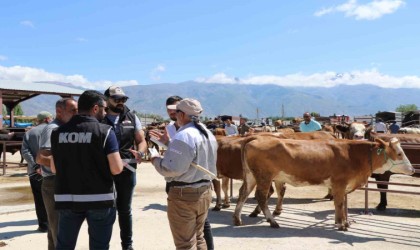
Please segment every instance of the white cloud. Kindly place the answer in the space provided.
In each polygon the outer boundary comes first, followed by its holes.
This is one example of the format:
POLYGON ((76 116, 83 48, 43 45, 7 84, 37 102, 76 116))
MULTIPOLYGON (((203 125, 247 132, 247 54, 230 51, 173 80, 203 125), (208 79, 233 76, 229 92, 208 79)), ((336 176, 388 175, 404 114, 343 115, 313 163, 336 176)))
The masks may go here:
POLYGON ((201 77, 196 79, 197 82, 208 83, 241 84, 254 84, 258 85, 267 84, 271 84, 294 87, 298 86, 313 87, 317 86, 328 87, 332 87, 341 84, 353 85, 362 84, 370 84, 386 88, 420 88, 420 76, 404 76, 400 77, 392 76, 381 73, 375 69, 371 69, 369 70, 359 70, 350 72, 340 73, 331 71, 320 73, 316 73, 309 75, 305 75, 301 73, 290 74, 282 76, 274 75, 268 75, 250 76, 240 79, 236 77, 229 76, 224 73, 218 73, 209 77, 201 77))
POLYGON ((360 4, 355 0, 350 0, 343 4, 336 6, 324 8, 314 13, 315 16, 319 17, 328 14, 336 12, 342 12, 348 17, 353 17, 357 20, 372 20, 377 19, 387 14, 391 14, 401 7, 405 5, 405 1, 401 0, 375 0, 365 4, 360 4))
POLYGON ((77 39, 76 37, 76 41, 81 42, 86 42, 89 40, 87 39, 82 37, 78 37, 77 39))
POLYGON ((154 68, 151 72, 150 77, 153 81, 157 81, 160 80, 161 77, 160 74, 161 73, 166 71, 166 67, 164 65, 160 64, 154 68))
POLYGON ((33 23, 32 22, 28 20, 23 20, 25 21, 21 21, 20 24, 24 26, 31 27, 29 28, 34 28, 35 27, 33 23))
POLYGON ((5 67, 0 65, 0 81, 19 81, 25 83, 30 83, 39 81, 60 82, 72 83, 73 85, 91 89, 104 89, 112 85, 124 86, 133 85, 138 85, 138 82, 135 80, 130 80, 110 81, 106 80, 94 81, 90 81, 83 76, 78 74, 72 75, 66 75, 55 73, 48 72, 42 69, 20 66, 5 67))
POLYGON ((3 55, 2 55, 0 55, 0 61, 5 61, 9 59, 5 56, 3 55))

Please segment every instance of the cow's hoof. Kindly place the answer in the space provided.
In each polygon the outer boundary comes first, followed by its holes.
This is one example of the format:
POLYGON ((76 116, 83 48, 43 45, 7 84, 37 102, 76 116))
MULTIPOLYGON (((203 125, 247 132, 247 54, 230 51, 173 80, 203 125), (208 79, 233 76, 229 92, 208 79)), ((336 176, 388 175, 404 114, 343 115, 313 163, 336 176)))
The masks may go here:
POLYGON ((340 226, 338 230, 341 231, 348 231, 348 228, 344 226, 341 226, 341 228, 340 226))
POLYGON ((230 206, 230 204, 222 204, 222 208, 229 208, 230 206))
POLYGON ((273 214, 273 216, 279 216, 281 213, 281 211, 274 211, 273 214))
POLYGON ((220 205, 216 205, 212 210, 213 211, 220 211, 221 210, 221 206, 220 205))
POLYGON ((386 210, 386 205, 379 203, 381 204, 378 204, 376 208, 378 211, 382 211, 386 210))
POLYGON ((249 213, 249 217, 257 217, 259 213, 255 211, 253 211, 250 215, 249 213))
POLYGON ((269 221, 270 223, 270 227, 273 228, 280 228, 280 227, 277 222, 273 221, 269 221))
POLYGON ((327 194, 324 198, 324 199, 333 200, 333 195, 331 194, 327 194))
POLYGON ((241 220, 235 217, 234 218, 234 225, 237 226, 242 226, 243 224, 241 220))

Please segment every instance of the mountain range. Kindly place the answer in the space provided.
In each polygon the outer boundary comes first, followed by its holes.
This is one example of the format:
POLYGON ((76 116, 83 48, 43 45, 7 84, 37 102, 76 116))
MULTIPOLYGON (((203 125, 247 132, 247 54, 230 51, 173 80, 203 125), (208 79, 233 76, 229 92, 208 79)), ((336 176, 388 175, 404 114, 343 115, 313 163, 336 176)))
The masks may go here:
MULTIPOLYGON (((279 116, 291 117, 300 116, 305 112, 316 112, 323 116, 347 114, 351 116, 375 114, 379 111, 394 111, 399 105, 414 104, 420 107, 420 89, 414 88, 383 88, 373 85, 366 84, 354 85, 340 85, 333 87, 285 87, 272 84, 258 85, 207 83, 200 83, 192 81, 178 83, 169 83, 129 86, 123 87, 124 92, 130 97, 126 105, 131 109, 141 113, 161 115, 166 118, 165 99, 172 95, 176 95, 198 99, 204 108, 203 116, 212 117, 219 115, 230 115, 237 116, 241 115, 250 118, 260 117, 279 116)), ((35 115, 42 110, 54 112, 54 105, 59 96, 42 95, 23 102, 22 107, 25 115, 35 115)))

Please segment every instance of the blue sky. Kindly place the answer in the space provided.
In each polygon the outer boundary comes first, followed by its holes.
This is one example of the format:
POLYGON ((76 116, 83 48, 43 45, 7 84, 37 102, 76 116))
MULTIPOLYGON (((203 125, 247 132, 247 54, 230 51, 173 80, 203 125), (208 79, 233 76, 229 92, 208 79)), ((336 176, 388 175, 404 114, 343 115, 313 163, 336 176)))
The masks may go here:
POLYGON ((420 0, 314 0, 284 1, 275 0, 247 1, 214 0, 210 1, 175 0, 125 1, 41 1, 0 1, 0 81, 22 81, 32 85, 34 81, 52 81, 67 82, 91 88, 103 89, 112 84, 127 85, 165 83, 174 83, 192 80, 203 82, 262 84, 271 83, 286 86, 333 86, 337 84, 353 84, 368 83, 386 87, 420 87, 420 0))

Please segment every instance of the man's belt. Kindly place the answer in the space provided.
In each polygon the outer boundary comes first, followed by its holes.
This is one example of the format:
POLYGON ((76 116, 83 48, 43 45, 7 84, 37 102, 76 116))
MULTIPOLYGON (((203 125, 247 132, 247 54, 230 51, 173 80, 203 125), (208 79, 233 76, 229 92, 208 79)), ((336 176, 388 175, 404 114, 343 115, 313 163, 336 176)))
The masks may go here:
POLYGON ((191 185, 199 183, 206 183, 210 182, 210 180, 204 179, 194 182, 190 183, 177 181, 172 181, 167 184, 171 187, 177 187, 191 185))

